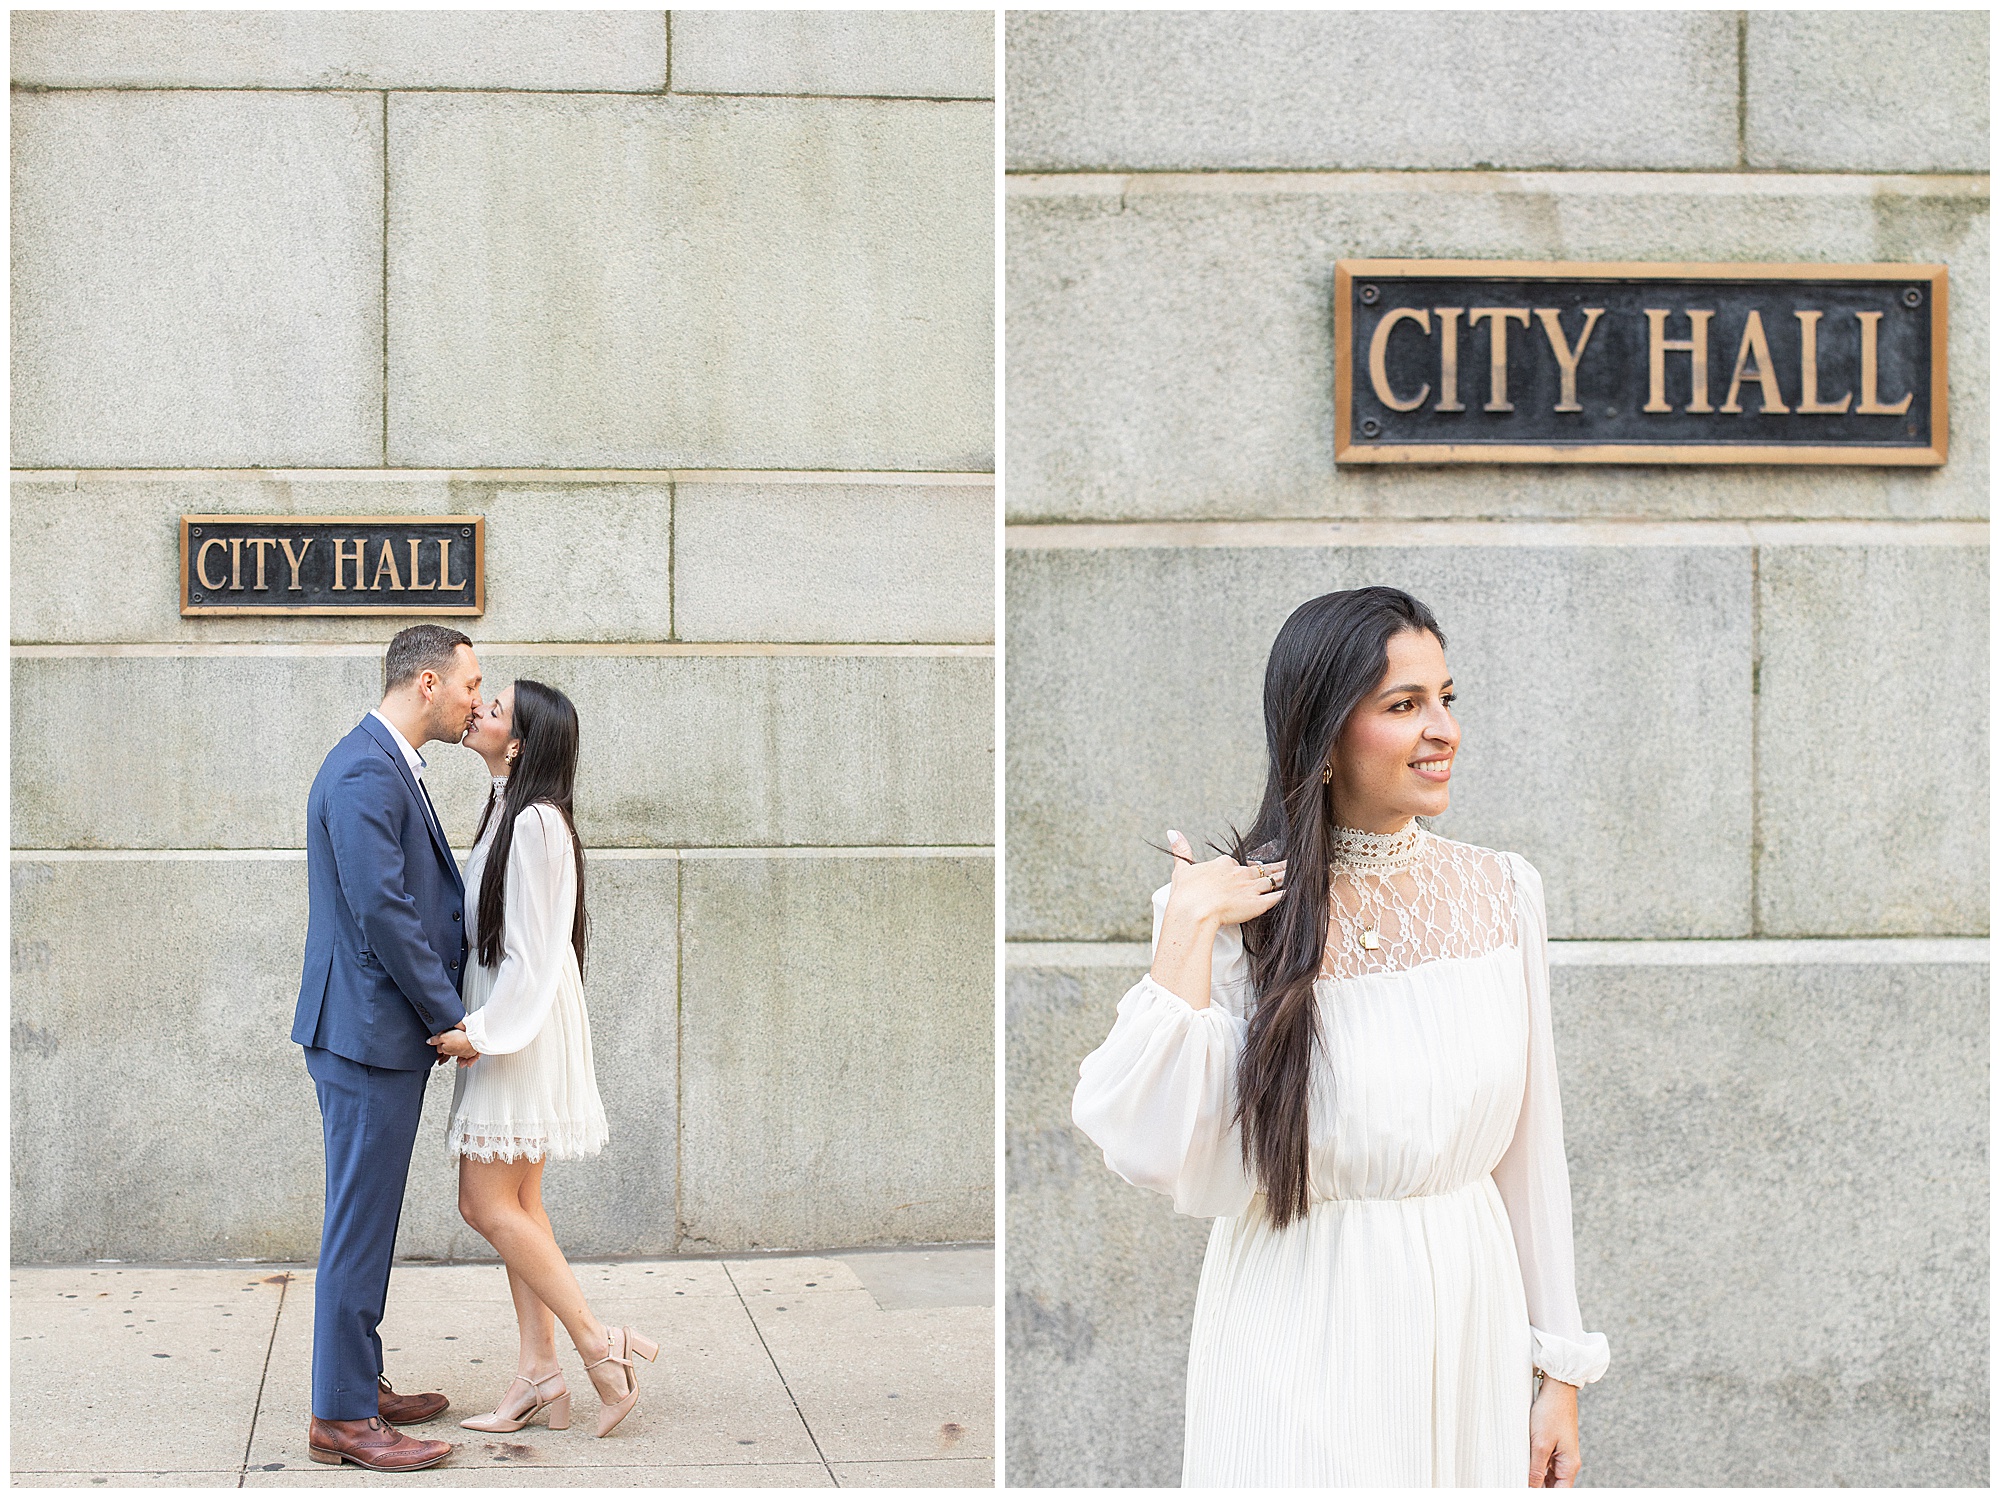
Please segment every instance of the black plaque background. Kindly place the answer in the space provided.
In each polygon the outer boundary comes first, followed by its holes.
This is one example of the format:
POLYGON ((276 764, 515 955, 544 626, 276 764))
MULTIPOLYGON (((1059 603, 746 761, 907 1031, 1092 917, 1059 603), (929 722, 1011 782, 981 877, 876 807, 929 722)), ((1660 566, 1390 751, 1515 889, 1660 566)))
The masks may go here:
POLYGON ((1931 441, 1932 293, 1927 281, 1661 279, 1646 282, 1357 276, 1349 287, 1351 445, 1357 448, 1391 444, 1474 444, 1560 446, 1619 444, 1928 447, 1931 441), (1401 306, 1430 310, 1440 307, 1558 307, 1565 336, 1573 347, 1588 305, 1605 308, 1579 364, 1576 413, 1553 412, 1560 395, 1558 367, 1539 319, 1509 325, 1508 398, 1515 411, 1489 413, 1489 322, 1473 329, 1460 317, 1458 398, 1465 412, 1433 411, 1440 397, 1438 321, 1433 311, 1429 338, 1407 319, 1390 333, 1386 361, 1391 391, 1406 400, 1427 381, 1432 388, 1421 409, 1398 413, 1376 399, 1368 370, 1369 345, 1380 319, 1401 306), (1642 414, 1648 394, 1648 326, 1643 310, 1671 308, 1665 336, 1676 341, 1689 337, 1688 308, 1709 309, 1709 388, 1711 405, 1723 405, 1749 310, 1759 309, 1789 415, 1763 415, 1761 386, 1747 379, 1739 396, 1744 414, 1688 415, 1689 355, 1674 351, 1666 355, 1667 414, 1642 414), (1903 417, 1854 415, 1860 396, 1858 311, 1880 311, 1877 394, 1887 404, 1915 392, 1903 417), (1819 324, 1819 400, 1835 402, 1853 392, 1847 415, 1799 415, 1801 309, 1825 312, 1819 324), (1914 309, 1902 299, 1909 288, 1921 295, 1914 309))
MULTIPOLYGON (((483 524, 480 516, 392 517, 286 517, 191 515, 182 517, 181 611, 185 614, 238 613, 431 614, 475 615, 483 612, 483 524), (300 569, 301 592, 290 592, 290 567, 279 547, 265 550, 266 591, 254 590, 255 568, 250 547, 242 548, 241 589, 209 589, 198 582, 196 563, 205 540, 254 537, 289 538, 295 550, 310 538, 300 569), (438 582, 439 539, 451 540, 451 575, 467 584, 459 590, 410 589, 409 540, 417 538, 427 581, 438 582), (334 539, 364 541, 363 590, 355 590, 351 560, 342 570, 347 589, 332 589, 334 539), (384 540, 393 543, 397 569, 406 587, 367 588, 373 580, 384 540)), ((208 553, 209 576, 231 575, 227 550, 208 553)))

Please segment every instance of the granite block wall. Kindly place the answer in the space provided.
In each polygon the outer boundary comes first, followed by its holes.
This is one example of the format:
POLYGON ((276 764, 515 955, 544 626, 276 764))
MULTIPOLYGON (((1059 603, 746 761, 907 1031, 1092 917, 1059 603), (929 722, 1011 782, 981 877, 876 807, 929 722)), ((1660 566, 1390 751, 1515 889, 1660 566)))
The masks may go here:
MULTIPOLYGON (((321 1193, 317 1107, 289 1028, 304 928, 303 798, 324 751, 375 703, 391 618, 181 618, 176 599, 180 513, 485 515, 487 613, 465 621, 493 687, 529 675, 570 693, 584 725, 576 814, 588 850, 594 931, 586 988, 613 1142, 599 1159, 550 1169, 550 1208, 571 1251, 597 1255, 813 1248, 991 1238, 993 787, 993 21, 962 13, 254 12, 14 13, 12 656, 12 1250, 19 1261, 311 1258, 321 1193)), ((429 1258, 488 1254, 459 1220, 442 1138, 450 1079, 433 1081, 398 1251, 429 1258)), ((431 785, 456 846, 469 845, 486 789, 475 755, 433 745, 431 785)))
POLYGON ((1373 581, 1406 587, 1432 605, 1448 633, 1465 739, 1444 835, 1523 852, 1544 874, 1554 937, 1554 997, 1585 1321, 1611 1340, 1611 1371, 1581 1397, 1586 1485, 1981 1485, 1987 1481, 1988 29, 1975 13, 1012 12, 1006 22, 1008 205, 1007 927, 1008 1478, 1019 1485, 1156 1485, 1178 1480, 1185 1348, 1206 1227, 1116 1179, 1067 1117, 1077 1069, 1145 963, 1149 897, 1168 867, 1146 839, 1217 836, 1253 814, 1263 775, 1260 671, 1278 624, 1307 596, 1373 581), (1333 262, 1358 257, 1943 262, 1951 275, 1951 458, 1940 469, 1333 466, 1333 262))

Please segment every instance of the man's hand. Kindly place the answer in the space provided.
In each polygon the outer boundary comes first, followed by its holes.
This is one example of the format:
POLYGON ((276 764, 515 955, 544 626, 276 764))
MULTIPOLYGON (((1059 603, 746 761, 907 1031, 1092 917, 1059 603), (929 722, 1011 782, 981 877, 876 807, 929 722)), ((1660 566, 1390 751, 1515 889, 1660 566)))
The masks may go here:
POLYGON ((429 1037, 428 1043, 437 1049, 439 1065, 448 1057, 457 1059, 461 1067, 472 1065, 478 1058, 479 1053, 474 1049, 465 1033, 465 1022, 461 1021, 457 1026, 441 1035, 429 1037))

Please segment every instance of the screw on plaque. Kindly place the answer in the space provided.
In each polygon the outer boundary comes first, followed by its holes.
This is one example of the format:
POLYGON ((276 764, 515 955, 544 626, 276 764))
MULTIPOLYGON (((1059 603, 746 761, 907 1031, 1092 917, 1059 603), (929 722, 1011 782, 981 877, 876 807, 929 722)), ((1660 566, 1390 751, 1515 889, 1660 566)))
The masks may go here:
POLYGON ((1905 306, 1913 309, 1918 307, 1923 299, 1921 289, 1914 287, 1908 287, 1902 294, 1902 300, 1905 306))
POLYGON ((1380 293, 1378 288, 1372 285, 1364 285, 1360 291, 1360 299, 1364 305, 1373 305, 1378 301, 1380 293))
POLYGON ((201 527, 197 526, 192 528, 192 535, 198 537, 203 534, 201 527))
POLYGON ((1377 419, 1371 417, 1363 420, 1361 424, 1361 429, 1364 436, 1372 438, 1379 435, 1382 429, 1381 424, 1377 419))
POLYGON ((472 533, 471 528, 462 528, 460 533, 462 537, 469 537, 472 533))
POLYGON ((191 593, 191 601, 198 602, 203 601, 203 596, 199 591, 191 593))

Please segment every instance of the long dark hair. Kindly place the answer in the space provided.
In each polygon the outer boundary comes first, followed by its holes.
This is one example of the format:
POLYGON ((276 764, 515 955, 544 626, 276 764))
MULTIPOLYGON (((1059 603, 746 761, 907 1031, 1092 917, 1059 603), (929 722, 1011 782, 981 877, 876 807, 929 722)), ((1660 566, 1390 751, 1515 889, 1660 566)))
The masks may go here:
POLYGON ((1292 612, 1273 643, 1264 680, 1264 708, 1269 767, 1262 805, 1249 832, 1237 837, 1232 857, 1288 861, 1284 897, 1272 908, 1243 927, 1256 1003, 1238 1070, 1238 1109, 1245 1163, 1265 1191, 1267 1213, 1277 1227, 1305 1214, 1308 1204, 1310 1063, 1320 1037, 1314 986, 1323 964, 1329 924, 1332 794, 1322 776, 1351 712, 1382 681, 1390 638, 1407 631, 1429 632, 1442 644, 1445 638, 1427 606, 1400 589, 1372 586, 1315 597, 1292 612))
MULTIPOLYGON (((580 740, 578 716, 572 702, 560 691, 531 679, 514 681, 513 734, 521 746, 510 773, 501 818, 487 856, 477 908, 479 937, 478 960, 487 967, 497 967, 503 956, 506 876, 515 823, 534 803, 547 803, 559 811, 569 831, 576 871, 577 891, 571 938, 580 969, 584 961, 587 935, 584 854, 573 820, 572 797, 580 740)), ((490 797, 479 827, 482 834, 494 810, 495 798, 490 797)))

